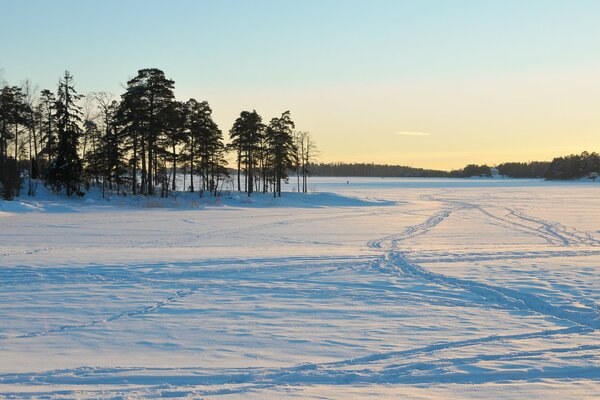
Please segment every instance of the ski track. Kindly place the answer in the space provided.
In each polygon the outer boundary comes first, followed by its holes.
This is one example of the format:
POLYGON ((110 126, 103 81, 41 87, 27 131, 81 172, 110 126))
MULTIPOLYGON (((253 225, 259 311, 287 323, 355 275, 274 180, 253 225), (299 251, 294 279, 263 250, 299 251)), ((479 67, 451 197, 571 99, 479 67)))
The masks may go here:
MULTIPOLYGON (((550 304, 538 296, 515 290, 447 276, 430 272, 409 261, 402 252, 395 250, 401 242, 427 233, 441 223, 455 211, 467 209, 483 210, 480 206, 462 203, 457 208, 438 211, 422 223, 410 226, 399 234, 393 234, 367 244, 369 248, 385 250, 384 256, 374 261, 375 265, 380 262, 379 269, 371 263, 370 268, 382 271, 392 270, 444 286, 463 289, 480 296, 487 302, 504 308, 531 312, 574 323, 574 327, 510 335, 494 335, 460 341, 438 343, 418 348, 401 351, 378 353, 336 362, 315 364, 304 364, 284 369, 253 371, 229 376, 228 382, 252 384, 261 387, 295 383, 329 384, 343 382, 376 383, 416 383, 465 381, 463 373, 459 376, 448 374, 416 378, 411 373, 417 370, 434 370, 436 365, 445 363, 455 365, 481 362, 487 360, 506 360, 545 354, 553 352, 563 353, 585 350, 592 351, 600 349, 600 346, 584 346, 577 348, 546 349, 541 351, 491 355, 479 355, 466 358, 446 359, 437 359, 429 364, 421 362, 410 363, 397 368, 388 365, 381 371, 369 370, 366 365, 387 360, 402 359, 420 354, 431 354, 439 351, 506 341, 514 341, 590 332, 600 328, 600 311, 589 309, 576 312, 550 304), (389 248, 384 249, 384 243, 389 243, 389 248), (354 371, 347 367, 358 367, 354 371)), ((540 371, 529 371, 512 375, 507 373, 501 376, 489 373, 481 376, 471 373, 466 381, 474 383, 492 380, 513 379, 533 379, 561 375, 555 371, 551 373, 540 371)), ((597 372, 600 368, 593 367, 581 369, 582 376, 590 376, 597 372)), ((195 384, 214 384, 211 378, 206 381, 199 381, 195 384)), ((224 377, 218 372, 219 380, 224 377)), ((530 233, 535 231, 527 227, 530 233)), ((568 376, 573 376, 571 369, 568 376)))
MULTIPOLYGON (((414 256, 408 257, 416 263, 446 263, 491 261, 506 260, 535 259, 547 259, 567 257, 591 257, 600 255, 600 250, 585 250, 550 251, 516 251, 512 252, 508 251, 476 252, 453 253, 449 251, 441 252, 432 251, 425 254, 415 252, 414 256)), ((406 251, 405 254, 410 254, 410 251, 406 251)))
POLYGON ((554 336, 572 334, 579 334, 592 331, 588 328, 582 327, 571 327, 562 329, 548 330, 520 334, 504 335, 495 335, 459 341, 443 342, 417 348, 407 350, 379 353, 372 354, 356 358, 323 364, 315 365, 315 367, 319 366, 338 367, 362 365, 381 361, 394 358, 401 358, 423 354, 429 354, 444 350, 454 349, 498 342, 539 338, 546 338, 554 336))
POLYGON ((589 233, 580 231, 574 228, 565 226, 556 222, 550 222, 527 214, 520 210, 512 209, 509 208, 510 216, 518 218, 522 220, 539 224, 541 228, 550 235, 556 237, 560 242, 561 240, 563 246, 600 246, 600 240, 596 239, 589 233))
POLYGON ((439 224, 449 216, 453 210, 449 209, 438 212, 430 217, 424 222, 420 224, 411 226, 405 229, 402 233, 389 235, 380 239, 368 242, 367 247, 375 249, 382 249, 385 242, 389 241, 395 243, 425 234, 439 224))
POLYGON ((392 251, 385 256, 385 267, 397 268, 399 272, 431 282, 450 287, 459 288, 478 295, 490 302, 509 309, 534 312, 542 315, 567 321, 596 330, 600 328, 600 311, 584 307, 581 311, 573 311, 563 307, 552 305, 537 295, 509 288, 496 286, 474 281, 452 277, 428 271, 416 264, 411 262, 400 252, 392 251))
POLYGON ((508 213, 505 219, 488 211, 481 205, 470 203, 466 201, 442 199, 429 195, 422 197, 428 200, 459 207, 463 209, 475 209, 487 216, 503 224, 508 227, 518 231, 536 235, 553 245, 566 247, 571 246, 600 246, 600 240, 595 238, 593 235, 587 232, 582 232, 574 228, 566 226, 556 222, 551 222, 529 215, 522 211, 510 208, 504 208, 508 213), (527 225, 528 223, 532 223, 538 226, 527 225))
POLYGON ((548 234, 544 231, 538 228, 534 227, 521 223, 515 221, 507 218, 503 218, 493 214, 486 210, 480 206, 473 205, 473 208, 477 209, 479 212, 492 219, 499 222, 501 226, 508 227, 506 228, 529 234, 530 234, 540 238, 544 240, 548 243, 552 245, 559 245, 565 243, 559 238, 558 244, 556 240, 556 235, 548 234))
POLYGON ((109 316, 105 318, 93 320, 82 324, 62 325, 54 328, 30 332, 14 336, 8 336, 0 337, 1 340, 24 339, 43 336, 47 336, 52 334, 65 332, 78 329, 87 328, 108 323, 125 318, 132 318, 154 312, 165 306, 176 302, 196 293, 200 290, 200 287, 193 289, 181 290, 166 299, 142 308, 126 311, 109 316))
POLYGON ((53 252, 57 249, 55 248, 50 247, 46 248, 36 248, 18 252, 14 252, 0 253, 0 257, 10 257, 22 255, 29 255, 43 253, 53 252))
POLYGON ((463 209, 475 209, 487 216, 502 223, 506 224, 513 229, 523 232, 537 235, 551 244, 564 247, 573 246, 600 246, 600 239, 596 239, 591 233, 579 231, 575 228, 566 226, 556 222, 551 222, 528 214, 520 210, 509 208, 504 208, 508 213, 506 219, 493 214, 488 211, 482 206, 465 201, 442 199, 429 195, 422 197, 428 200, 442 203, 457 206, 463 209), (532 223, 538 225, 533 227, 526 223, 532 223), (516 218, 520 222, 515 221, 516 218))
MULTIPOLYGON (((189 244, 198 242, 203 239, 228 236, 251 231, 262 230, 277 226, 287 226, 297 224, 308 223, 318 221, 332 221, 350 218, 360 218, 378 213, 377 211, 363 212, 358 212, 351 211, 328 216, 309 217, 299 218, 291 218, 284 220, 280 220, 269 223, 263 223, 247 226, 217 230, 201 234, 193 234, 184 240, 166 242, 162 240, 146 241, 142 247, 155 247, 159 245, 169 247, 180 246, 184 244, 189 244)), ((392 213, 389 211, 387 212, 383 211, 380 213, 387 214, 392 213)), ((187 219, 186 223, 191 223, 187 219)))
MULTIPOLYGON (((445 210, 432 216, 423 223, 409 227, 398 235, 389 235, 382 239, 368 243, 368 247, 383 249, 383 255, 369 266, 371 270, 387 272, 394 269, 400 274, 407 275, 444 286, 461 289, 480 296, 489 303, 508 309, 531 312, 551 318, 570 322, 577 326, 565 330, 547 331, 515 336, 504 340, 518 340, 530 337, 545 337, 570 330, 574 332, 593 331, 600 329, 600 311, 597 307, 585 306, 574 310, 551 304, 540 296, 510 288, 495 286, 475 281, 447 276, 429 271, 408 259, 404 253, 397 248, 400 243, 416 234, 424 234, 439 224, 450 214, 451 210, 445 210), (389 246, 384 249, 382 244, 389 241, 389 246)), ((498 217, 486 211, 482 207, 464 202, 452 202, 436 199, 435 200, 443 203, 456 205, 461 209, 476 209, 494 219, 509 223, 514 227, 545 238, 550 243, 565 246, 579 245, 596 246, 599 242, 590 235, 556 223, 551 223, 515 210, 510 210, 510 215, 525 221, 539 224, 541 228, 535 228, 498 217)), ((413 351, 377 354, 340 362, 338 365, 356 365, 390 357, 414 355, 413 351)), ((467 346, 475 343, 487 343, 495 340, 493 336, 460 342, 449 345, 455 347, 467 346)), ((550 257, 582 255, 574 252, 554 252, 550 257)), ((445 375, 435 382, 445 381, 449 377, 445 375)), ((532 257, 539 257, 539 252, 528 255, 532 257)), ((535 378, 535 374, 527 373, 526 377, 535 378)), ((475 261, 481 261, 481 256, 475 256, 475 261)), ((600 367, 593 367, 592 371, 600 371, 600 367)), ((564 351, 575 351, 578 349, 565 349, 564 351)), ((510 256, 520 258, 517 253, 510 256)), ((405 367, 405 371, 410 371, 410 367, 405 367)), ((468 382, 473 378, 470 374, 468 382)), ((437 349, 436 344, 431 349, 437 349)), ((596 255, 595 251, 589 253, 596 255)))
MULTIPOLYGON (((288 368, 259 368, 211 369, 198 367, 176 368, 148 368, 140 367, 118 368, 105 368, 83 367, 34 373, 0 374, 0 384, 12 384, 26 381, 30 384, 46 388, 51 385, 71 385, 75 386, 100 385, 140 385, 160 391, 165 385, 206 386, 238 384, 238 389, 224 389, 242 393, 261 388, 274 388, 288 385, 321 384, 335 385, 352 383, 369 384, 459 383, 475 383, 528 380, 567 377, 597 378, 600 367, 589 365, 574 367, 557 367, 541 369, 529 366, 525 369, 523 363, 534 358, 541 358, 558 354, 579 354, 583 360, 592 356, 600 349, 600 345, 582 345, 574 347, 553 347, 527 351, 479 354, 459 357, 441 357, 416 361, 409 357, 422 353, 428 353, 446 349, 451 345, 455 347, 467 347, 487 342, 531 338, 550 335, 571 334, 575 332, 572 328, 528 334, 500 336, 429 346, 423 348, 393 353, 395 363, 383 365, 373 364, 388 358, 377 355, 339 362, 316 364, 306 364, 288 368), (456 367, 467 367, 492 361, 512 361, 500 371, 493 367, 479 367, 477 372, 470 371, 466 376, 464 372, 455 373, 456 367)), ((203 389, 196 393, 205 395, 219 393, 219 391, 203 389)))
MULTIPOLYGON (((374 270, 386 271, 390 269, 431 282, 445 286, 462 289, 480 296, 492 303, 506 308, 533 312, 550 317, 564 320, 596 330, 600 328, 600 313, 595 309, 587 307, 577 311, 570 310, 563 307, 552 305, 539 296, 514 289, 489 285, 484 283, 452 277, 428 271, 417 264, 409 260, 403 252, 397 250, 398 245, 403 241, 418 234, 424 234, 435 227, 450 215, 450 210, 445 210, 435 214, 423 223, 411 226, 398 235, 390 235, 384 239, 390 242, 389 246, 384 252, 383 256, 369 267, 374 270)), ((561 240, 566 247, 571 243, 563 236, 557 233, 554 225, 532 217, 527 217, 522 213, 515 212, 516 215, 543 225, 546 231, 561 240)), ((457 204, 462 209, 482 208, 468 203, 461 202, 457 204)), ((382 241, 369 242, 370 247, 381 248, 382 241)))
MULTIPOLYGON (((381 384, 476 383, 562 378, 599 379, 600 366, 589 365, 543 368, 517 368, 499 371, 488 369, 454 372, 454 367, 473 365, 488 361, 512 361, 519 365, 519 361, 553 354, 576 353, 598 353, 600 345, 584 345, 572 347, 559 347, 494 354, 482 352, 469 356, 444 358, 434 357, 428 361, 411 361, 412 356, 425 355, 433 356, 440 351, 531 339, 557 337, 590 333, 600 329, 600 309, 587 306, 574 310, 552 304, 541 296, 523 291, 445 275, 424 269, 418 262, 471 262, 504 259, 570 257, 600 254, 600 251, 552 251, 452 254, 446 251, 436 258, 414 256, 412 261, 407 255, 409 250, 398 248, 403 241, 426 234, 456 212, 474 209, 503 226, 539 237, 556 246, 600 246, 600 241, 588 233, 529 215, 520 210, 507 208, 508 214, 505 218, 492 214, 480 205, 425 196, 429 200, 452 206, 436 212, 420 224, 412 225, 400 232, 367 243, 368 248, 382 251, 381 257, 365 261, 369 270, 378 273, 405 275, 444 287, 463 290, 481 297, 485 303, 506 309, 524 311, 572 324, 568 327, 508 335, 493 335, 456 341, 442 342, 410 349, 370 354, 348 359, 324 363, 307 363, 285 368, 247 368, 233 369, 179 368, 106 368, 84 367, 62 370, 0 375, 0 384, 29 383, 49 390, 30 393, 2 393, 8 398, 15 398, 79 394, 87 389, 52 391, 51 385, 122 385, 121 389, 104 389, 101 396, 132 393, 141 389, 126 387, 130 385, 143 385, 146 390, 173 396, 248 393, 264 389, 280 388, 289 385, 316 384, 376 383, 381 384), (165 385, 210 386, 226 384, 238 386, 218 389, 197 388, 165 389, 165 385)), ((94 326, 125 318, 132 318, 152 312, 197 293, 203 286, 177 291, 174 295, 143 308, 121 312, 108 317, 80 324, 66 325, 1 339, 25 339, 94 326)), ((372 213, 350 213, 330 217, 296 218, 236 229, 225 229, 188 238, 191 242, 210 236, 228 235, 250 229, 266 229, 270 227, 317 221, 361 217, 372 213)), ((290 279, 297 282, 344 267, 335 266, 329 270, 311 272, 290 279)), ((51 251, 55 249, 35 249, 26 254, 33 252, 51 251)), ((261 263, 266 260, 258 259, 248 263, 261 263)), ((302 265, 308 260, 299 260, 297 265, 302 265)), ((181 241, 169 245, 181 245, 181 241)))
MULTIPOLYGON (((131 274, 131 269, 126 266, 119 268, 112 267, 106 268, 93 275, 86 272, 89 268, 78 268, 65 274, 65 270, 60 268, 45 268, 41 269, 33 268, 4 268, 0 270, 0 279, 6 277, 6 282, 10 279, 21 281, 25 279, 30 282, 37 278, 47 283, 52 282, 58 284, 62 284, 66 282, 81 282, 140 283, 150 284, 159 282, 171 286, 177 286, 178 280, 188 280, 225 279, 233 274, 246 274, 245 283, 241 286, 248 287, 250 283, 264 284, 265 280, 250 277, 255 273, 278 265, 285 260, 259 259, 245 259, 243 263, 253 264, 258 263, 260 267, 242 268, 219 268, 215 270, 203 270, 191 272, 185 270, 178 272, 174 271, 162 272, 157 276, 151 271, 145 271, 131 274), (165 273, 170 279, 164 280, 165 273)), ((30 332, 12 336, 0 335, 0 340, 23 339, 62 333, 74 330, 87 328, 105 324, 125 318, 133 318, 154 312, 167 305, 177 302, 197 293, 201 290, 207 288, 209 283, 177 291, 174 295, 141 308, 125 311, 106 317, 92 320, 84 323, 61 325, 53 328, 30 332)), ((306 283, 316 283, 304 279, 314 276, 344 269, 358 269, 352 263, 348 264, 349 257, 331 257, 327 258, 301 257, 295 263, 286 258, 286 269, 290 271, 298 270, 303 272, 307 261, 318 261, 322 262, 321 270, 288 278, 281 282, 306 283), (333 268, 325 269, 328 265, 333 268), (340 265, 335 264, 344 262, 340 265)), ((234 261, 228 259, 209 262, 209 266, 229 265, 234 261)), ((184 265, 198 266, 199 261, 191 261, 184 265)), ((352 261, 356 264, 364 260, 362 257, 352 261)), ((161 269, 154 264, 153 268, 161 269)), ((233 259, 241 264, 241 260, 233 259)))

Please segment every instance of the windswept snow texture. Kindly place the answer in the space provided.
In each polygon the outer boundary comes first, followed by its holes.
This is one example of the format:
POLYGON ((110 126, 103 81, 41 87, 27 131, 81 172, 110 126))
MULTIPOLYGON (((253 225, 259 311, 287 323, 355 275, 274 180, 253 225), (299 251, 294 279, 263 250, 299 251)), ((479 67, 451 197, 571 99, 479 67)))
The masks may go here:
POLYGON ((259 195, 250 202, 236 194, 212 203, 187 195, 178 200, 124 201, 45 199, 0 205, 0 398, 249 398, 260 399, 409 398, 598 399, 600 388, 600 184, 589 182, 552 183, 534 180, 490 180, 321 178, 310 182, 311 195, 286 194, 282 200, 259 195))

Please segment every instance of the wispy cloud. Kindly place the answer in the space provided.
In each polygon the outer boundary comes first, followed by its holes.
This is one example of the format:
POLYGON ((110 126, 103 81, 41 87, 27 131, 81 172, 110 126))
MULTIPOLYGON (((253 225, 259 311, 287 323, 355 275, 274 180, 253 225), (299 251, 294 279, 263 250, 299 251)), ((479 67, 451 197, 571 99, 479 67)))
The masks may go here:
POLYGON ((395 133, 397 134, 395 135, 410 136, 430 136, 430 133, 415 131, 400 131, 395 133))

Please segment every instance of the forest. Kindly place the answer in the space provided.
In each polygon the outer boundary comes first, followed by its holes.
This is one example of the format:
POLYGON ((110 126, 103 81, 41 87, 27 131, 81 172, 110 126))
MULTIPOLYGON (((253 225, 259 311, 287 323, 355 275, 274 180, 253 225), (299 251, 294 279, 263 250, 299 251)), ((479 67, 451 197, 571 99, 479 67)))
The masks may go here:
POLYGON ((59 81, 56 92, 46 89, 38 91, 29 80, 20 86, 0 85, 0 187, 2 198, 11 199, 20 195, 23 187, 29 196, 34 196, 39 182, 56 192, 82 196, 93 186, 101 188, 102 194, 167 195, 176 188, 177 173, 182 174, 186 190, 218 195, 227 181, 233 187, 250 195, 254 192, 272 192, 274 196, 281 196, 281 183, 292 173, 297 175, 298 191, 307 191, 308 164, 314 160, 316 146, 309 132, 297 132, 289 110, 267 122, 255 111, 242 111, 229 131, 229 144, 225 143, 224 133, 213 120, 211 108, 207 101, 199 101, 193 98, 183 102, 175 99, 173 82, 158 68, 139 69, 136 76, 128 81, 124 93, 118 98, 108 92, 95 92, 84 96, 76 92, 73 75, 67 71, 59 81), (235 169, 228 168, 227 157, 230 153, 235 159, 235 169))
MULTIPOLYGON (((407 166, 367 163, 317 163, 307 166, 312 175, 323 176, 345 176, 368 177, 430 177, 467 178, 475 176, 492 177, 491 166, 485 164, 481 165, 473 164, 467 165, 463 168, 450 171, 416 168, 407 166)), ((595 152, 584 152, 580 154, 574 154, 567 156, 554 158, 551 162, 543 161, 521 162, 505 162, 495 166, 501 176, 512 178, 541 178, 551 180, 561 180, 578 179, 593 176, 600 173, 600 155, 595 152)))
POLYGON ((474 176, 491 176, 490 166, 470 164, 461 169, 449 171, 441 170, 417 168, 408 166, 368 163, 347 163, 340 162, 336 163, 321 163, 311 164, 309 168, 312 174, 318 176, 344 176, 367 177, 407 177, 430 178, 437 177, 450 178, 466 178, 474 176))
POLYGON ((308 166, 312 175, 319 176, 332 176, 379 177, 444 177, 448 176, 448 172, 440 170, 436 170, 417 168, 406 166, 369 163, 351 163, 338 162, 334 163, 315 163, 308 166))
MULTIPOLYGON (((93 186, 101 189, 102 196, 116 194, 126 195, 165 196, 176 189, 177 175, 181 174, 184 190, 217 196, 225 187, 247 193, 261 192, 281 196, 282 182, 292 175, 297 177, 297 191, 307 192, 307 179, 310 174, 324 176, 405 177, 452 177, 491 176, 491 166, 470 164, 461 169, 449 171, 370 163, 316 163, 317 148, 309 132, 297 132, 289 110, 265 123, 257 111, 242 111, 229 130, 227 144, 222 130, 214 121, 209 103, 192 98, 186 101, 175 100, 173 81, 157 68, 140 69, 127 83, 124 92, 118 97, 106 92, 94 92, 83 96, 76 91, 73 76, 67 70, 59 82, 55 92, 48 89, 39 91, 27 80, 20 86, 0 84, 0 195, 5 199, 13 199, 26 189, 27 195, 34 196, 39 183, 46 185, 54 192, 82 196, 93 186), (233 160, 233 169, 228 165, 228 158, 233 160)), ((595 151, 555 158, 550 162, 507 162, 496 166, 500 175, 516 178, 573 179, 597 175, 600 171, 600 156, 595 151)))

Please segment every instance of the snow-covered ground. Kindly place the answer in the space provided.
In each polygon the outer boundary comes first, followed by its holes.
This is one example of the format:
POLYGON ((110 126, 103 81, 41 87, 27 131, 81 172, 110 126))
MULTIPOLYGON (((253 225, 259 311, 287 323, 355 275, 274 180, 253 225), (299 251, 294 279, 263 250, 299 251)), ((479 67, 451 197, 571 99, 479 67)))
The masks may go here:
POLYGON ((475 398, 534 399, 597 398, 600 391, 600 183, 497 179, 491 180, 322 178, 310 180, 311 194, 285 193, 283 200, 259 195, 250 201, 236 194, 215 200, 185 194, 169 200, 114 198, 108 203, 95 196, 70 200, 48 197, 0 203, 0 397, 11 398, 273 398, 475 398))

